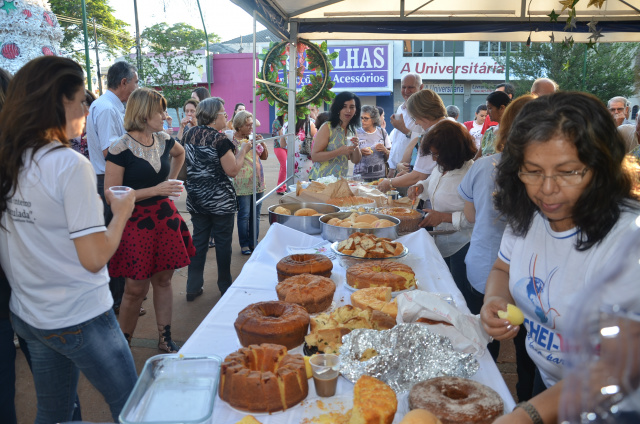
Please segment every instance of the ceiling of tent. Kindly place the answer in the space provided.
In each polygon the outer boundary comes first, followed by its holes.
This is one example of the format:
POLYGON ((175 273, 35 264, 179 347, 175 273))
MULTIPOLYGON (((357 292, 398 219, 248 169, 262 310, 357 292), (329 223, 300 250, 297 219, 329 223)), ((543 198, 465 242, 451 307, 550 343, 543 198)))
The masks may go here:
POLYGON ((559 0, 230 0, 251 14, 256 10, 257 19, 272 31, 288 38, 291 23, 297 23, 299 36, 310 39, 369 39, 410 40, 453 40, 526 41, 529 36, 533 42, 549 42, 552 32, 556 43, 572 36, 576 42, 589 42, 590 31, 586 23, 597 21, 596 27, 603 36, 598 42, 640 41, 640 0, 605 0, 601 8, 594 6, 588 7, 588 3, 598 3, 598 0, 580 0, 576 5, 576 26, 570 31, 565 32, 568 9, 561 13, 563 6, 559 0), (550 22, 549 14, 553 10, 560 15, 557 23, 550 22))

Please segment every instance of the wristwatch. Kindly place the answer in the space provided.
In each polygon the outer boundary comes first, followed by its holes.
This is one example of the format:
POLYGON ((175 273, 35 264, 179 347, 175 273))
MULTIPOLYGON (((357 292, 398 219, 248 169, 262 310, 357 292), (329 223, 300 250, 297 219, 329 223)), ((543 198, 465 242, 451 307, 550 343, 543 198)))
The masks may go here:
POLYGON ((405 134, 407 138, 411 138, 412 133, 411 129, 407 134, 405 134))

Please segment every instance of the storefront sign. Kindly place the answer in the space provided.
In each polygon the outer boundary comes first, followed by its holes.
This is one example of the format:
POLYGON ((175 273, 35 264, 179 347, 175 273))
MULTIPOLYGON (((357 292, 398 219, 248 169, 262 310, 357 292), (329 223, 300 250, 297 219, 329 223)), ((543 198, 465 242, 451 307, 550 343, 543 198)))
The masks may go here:
MULTIPOLYGON (((433 84, 425 83, 424 86, 425 89, 430 89, 439 94, 452 94, 452 84, 433 84)), ((455 84, 455 94, 464 94, 464 84, 455 84)))
POLYGON ((494 91, 494 87, 493 89, 492 86, 487 86, 484 84, 471 84, 471 94, 489 94, 494 91))
MULTIPOLYGON (((345 42, 337 41, 328 43, 328 53, 338 52, 338 57, 332 61, 333 69, 331 73, 331 78, 335 85, 331 90, 336 92, 351 91, 360 93, 371 92, 393 92, 393 76, 392 72, 393 54, 393 42, 377 42, 373 44, 369 42, 345 42)), ((298 88, 310 83, 309 76, 315 73, 310 70, 305 70, 302 80, 298 84, 298 88)))
POLYGON ((469 80, 473 79, 482 80, 504 80, 504 67, 488 57, 484 58, 470 58, 456 57, 454 68, 453 57, 399 57, 395 60, 394 67, 394 78, 400 79, 405 75, 409 73, 417 73, 421 75, 424 80, 451 80, 455 73, 455 77, 464 80, 469 80))

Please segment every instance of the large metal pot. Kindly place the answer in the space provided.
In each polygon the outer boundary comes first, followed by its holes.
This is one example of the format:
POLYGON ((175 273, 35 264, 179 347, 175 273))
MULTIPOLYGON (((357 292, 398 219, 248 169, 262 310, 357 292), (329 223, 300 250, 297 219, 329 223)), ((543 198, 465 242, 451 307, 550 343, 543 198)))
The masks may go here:
POLYGON ((377 228, 367 229, 369 228, 352 228, 340 227, 327 224, 330 219, 335 218, 344 219, 350 216, 353 212, 337 212, 335 213, 329 213, 320 217, 320 223, 322 230, 321 234, 324 239, 332 242, 346 240, 352 233, 359 232, 367 234, 373 234, 377 237, 382 237, 394 240, 398 238, 397 226, 400 222, 399 219, 392 216, 375 213, 368 213, 379 218, 386 219, 395 223, 396 225, 391 227, 377 228))
POLYGON ((296 211, 303 208, 310 208, 315 210, 319 213, 324 214, 331 213, 339 211, 339 207, 323 203, 311 203, 303 202, 301 203, 287 203, 275 205, 269 207, 269 223, 272 224, 276 222, 299 231, 312 235, 321 234, 321 229, 319 220, 320 216, 293 216, 296 211), (276 214, 274 211, 279 205, 291 211, 291 215, 286 215, 276 214))

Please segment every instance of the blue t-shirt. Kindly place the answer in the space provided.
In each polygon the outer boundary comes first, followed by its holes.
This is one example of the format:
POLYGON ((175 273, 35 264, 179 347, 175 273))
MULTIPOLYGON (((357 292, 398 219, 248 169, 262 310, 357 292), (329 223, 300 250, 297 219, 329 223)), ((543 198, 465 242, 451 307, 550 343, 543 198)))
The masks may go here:
POLYGON ((499 219, 499 215, 493 204, 493 194, 495 190, 495 178, 496 166, 500 161, 501 153, 500 153, 478 159, 469 170, 458 187, 458 192, 463 199, 473 203, 476 211, 475 220, 469 249, 465 259, 468 280, 476 291, 484 294, 487 279, 490 271, 498 256, 501 241, 507 222, 503 219, 499 219))

